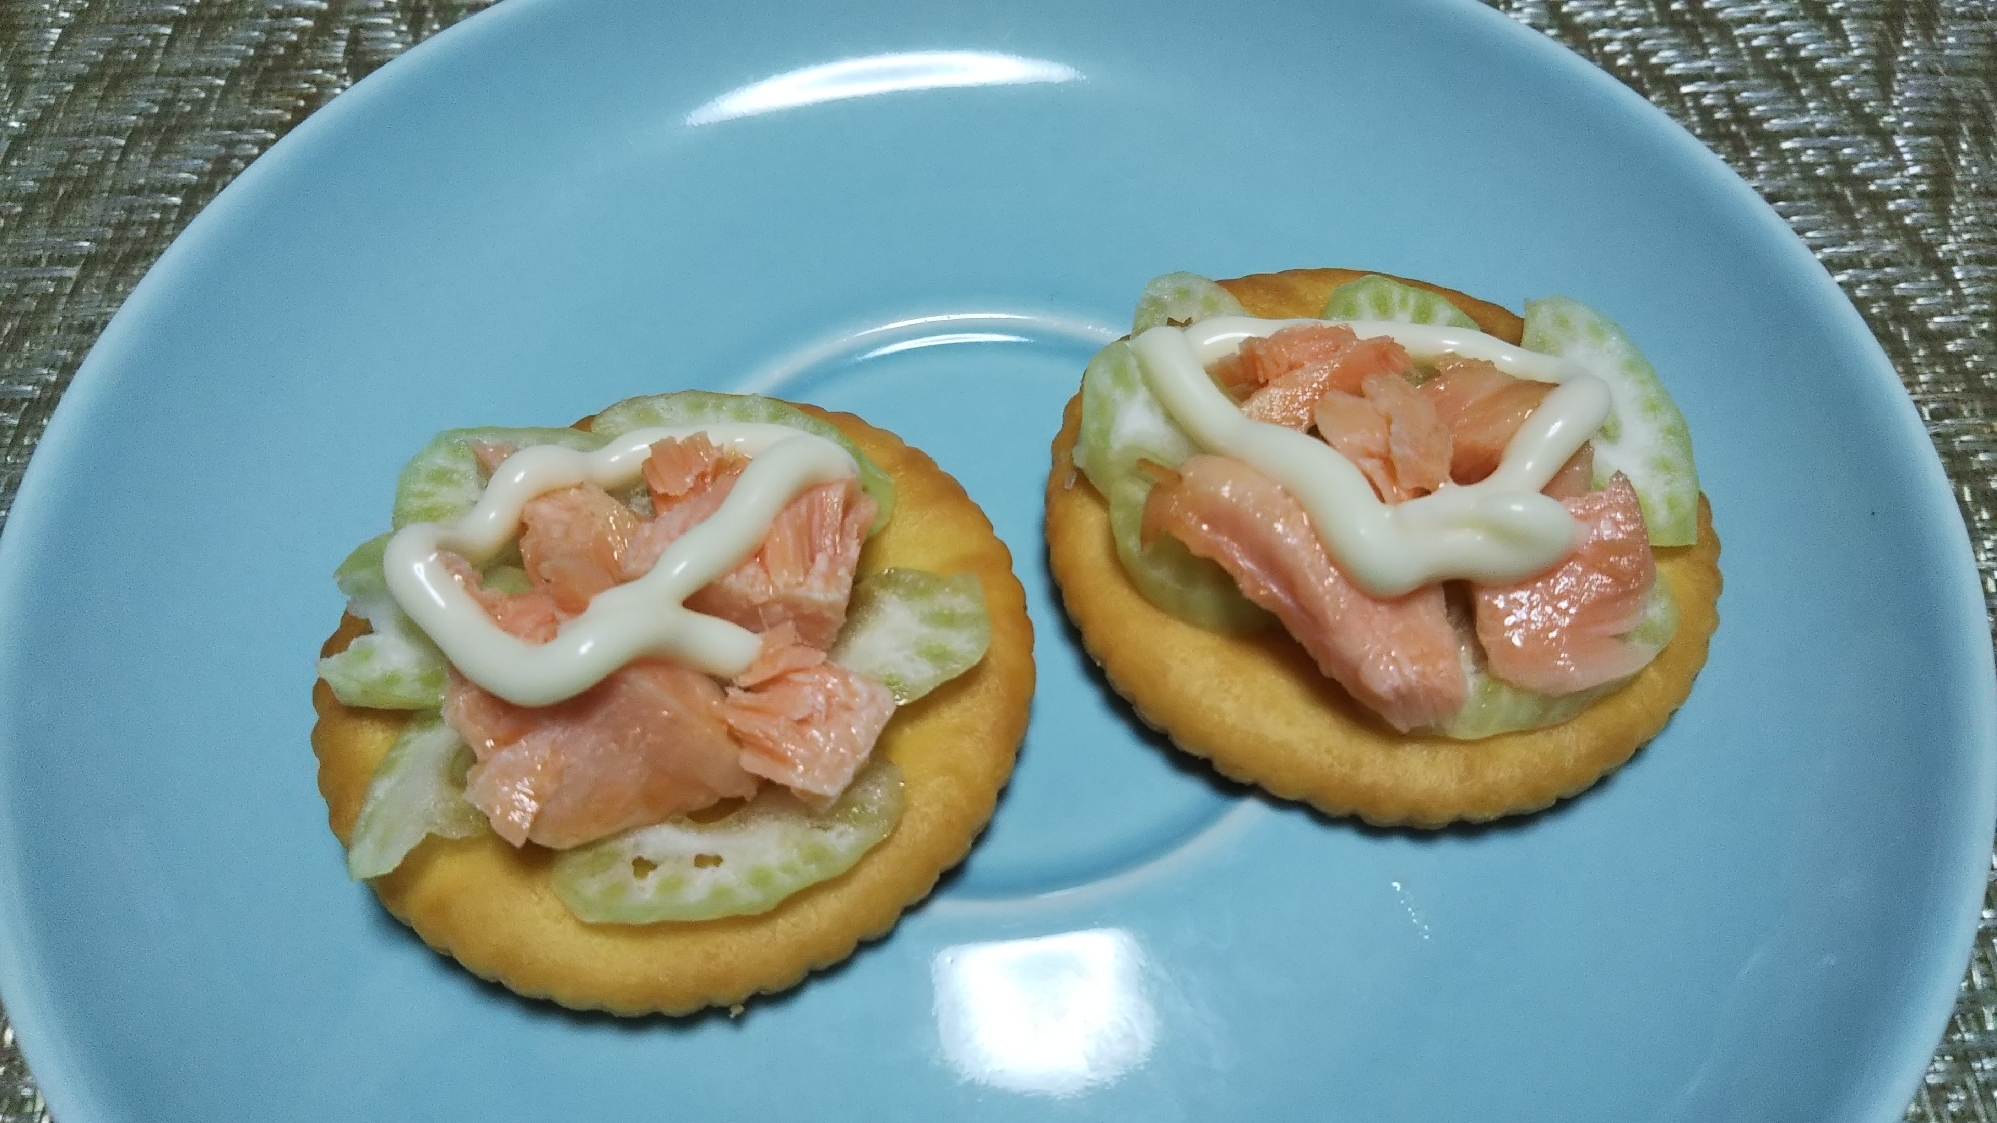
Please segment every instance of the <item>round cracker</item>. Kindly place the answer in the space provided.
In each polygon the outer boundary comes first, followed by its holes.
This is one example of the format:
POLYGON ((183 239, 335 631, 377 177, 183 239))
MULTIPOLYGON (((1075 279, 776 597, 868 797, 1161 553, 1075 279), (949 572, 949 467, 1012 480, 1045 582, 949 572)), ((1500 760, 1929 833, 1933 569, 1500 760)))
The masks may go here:
MULTIPOLYGON (((1209 632, 1156 608, 1131 584, 1115 554, 1106 501, 1071 461, 1080 426, 1080 395, 1074 397, 1053 447, 1053 467, 1046 494, 1050 568, 1088 651, 1143 720, 1189 753, 1209 759, 1221 773, 1335 815, 1354 815, 1374 825, 1432 827, 1535 811, 1587 788, 1653 738, 1688 696, 1718 622, 1720 547, 1702 494, 1696 545, 1656 550, 1658 574, 1671 586, 1681 618, 1672 642, 1627 684, 1562 725, 1469 741, 1396 732, 1321 673, 1303 648, 1279 627, 1248 637, 1209 632)), ((1299 270, 1221 282, 1255 315, 1268 318, 1315 316, 1336 286, 1366 274, 1349 270, 1299 270)), ((1523 323, 1502 308, 1426 283, 1495 335, 1516 343, 1523 323)))
MULTIPOLYGON (((427 943, 475 973, 524 995, 617 1014, 680 1013, 740 1003, 753 994, 780 991, 851 955, 860 941, 885 935, 904 910, 927 895, 942 872, 959 863, 991 816, 1025 730, 1034 677, 1031 627, 1009 552, 961 486, 923 453, 852 416, 801 407, 837 426, 893 478, 897 492, 893 519, 861 552, 861 575, 896 566, 979 576, 992 624, 991 648, 977 667, 895 713, 876 745, 904 774, 904 813, 893 832, 843 875, 807 888, 760 915, 645 925, 586 924, 573 916, 554 894, 549 875, 556 853, 533 844, 518 850, 489 832, 463 841, 427 837, 393 872, 371 883, 384 905, 427 943)), ((343 706, 322 680, 313 688, 318 720, 312 738, 332 830, 345 846, 375 767, 411 715, 343 706)), ((365 630, 365 623, 348 616, 323 650, 336 652, 365 630)))

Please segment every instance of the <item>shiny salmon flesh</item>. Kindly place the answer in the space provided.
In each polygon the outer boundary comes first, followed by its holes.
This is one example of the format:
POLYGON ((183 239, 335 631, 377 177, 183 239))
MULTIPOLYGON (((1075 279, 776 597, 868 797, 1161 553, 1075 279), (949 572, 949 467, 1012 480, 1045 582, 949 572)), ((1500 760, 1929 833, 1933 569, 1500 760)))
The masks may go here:
POLYGON ((1402 732, 1438 722, 1461 709, 1469 689, 1440 585, 1392 600, 1372 597, 1352 583, 1330 558, 1300 503, 1271 479, 1236 459, 1198 454, 1153 488, 1144 512, 1146 530, 1171 534, 1197 555, 1216 561, 1233 576, 1247 598, 1276 615, 1328 676, 1402 732))

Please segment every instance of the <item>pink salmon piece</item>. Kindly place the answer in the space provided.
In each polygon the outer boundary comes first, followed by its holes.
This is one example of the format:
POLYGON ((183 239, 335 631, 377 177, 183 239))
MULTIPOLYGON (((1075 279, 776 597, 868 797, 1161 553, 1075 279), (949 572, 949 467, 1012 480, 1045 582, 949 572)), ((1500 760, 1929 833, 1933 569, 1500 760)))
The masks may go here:
POLYGON ((795 626, 800 643, 822 650, 830 648, 844 622, 861 546, 878 508, 852 479, 817 485, 804 491, 778 515, 758 552, 731 572, 696 593, 686 601, 689 609, 723 618, 753 631, 764 632, 786 622, 795 626))
POLYGON ((520 593, 505 593, 480 587, 481 575, 467 560, 450 551, 440 551, 440 557, 446 568, 504 632, 530 643, 545 643, 554 638, 564 617, 551 594, 542 588, 520 593))
POLYGON ((1223 358, 1211 368, 1210 374, 1224 386, 1237 390, 1249 390, 1266 385, 1295 370, 1331 359, 1355 342, 1356 334, 1347 326, 1324 323, 1292 326, 1266 337, 1245 339, 1235 354, 1223 358))
POLYGON ((761 645, 756 659, 733 680, 734 685, 745 688, 752 688, 793 671, 806 670, 826 661, 825 651, 799 643, 795 625, 786 621, 761 635, 761 645))
POLYGON ((445 701, 445 720, 470 744, 478 761, 468 776, 466 798, 486 812, 496 832, 518 847, 529 841, 560 850, 708 806, 725 798, 746 798, 754 793, 758 782, 741 767, 741 754, 723 718, 723 688, 706 676, 660 659, 641 659, 628 664, 582 695, 550 707, 515 707, 453 673, 445 701))
POLYGON ((712 490, 721 478, 739 476, 749 462, 748 458, 733 450, 716 445, 702 432, 682 439, 667 438, 654 443, 642 470, 653 500, 655 513, 660 513, 689 499, 697 492, 712 490))
POLYGON ((1627 478, 1618 473, 1604 489, 1562 501, 1571 514, 1587 528, 1585 540, 1553 569, 1539 576, 1505 586, 1479 586, 1474 589, 1476 630, 1493 675, 1516 686, 1552 697, 1571 694, 1636 673, 1656 655, 1658 647, 1631 642, 1624 637, 1642 618, 1646 598, 1656 578, 1655 565, 1639 503, 1627 478))
POLYGON ((724 707, 725 721, 741 745, 741 764, 747 771, 784 785, 816 805, 826 804, 843 792, 866 759, 896 706, 887 686, 835 664, 822 662, 765 679, 749 690, 730 688, 724 707))
POLYGON ((1447 480, 1450 457, 1450 435, 1426 400, 1399 374, 1375 373, 1363 380, 1361 397, 1334 390, 1329 392, 1315 405, 1314 416, 1319 435, 1366 474, 1381 499, 1392 504, 1434 491, 1447 480))
POLYGON ((1390 600, 1371 597, 1354 585, 1332 561, 1300 504, 1274 481, 1238 460, 1203 454, 1187 459, 1177 475, 1154 486, 1143 514, 1146 534, 1162 530, 1181 540, 1194 554, 1214 560, 1228 570, 1249 600, 1275 613, 1324 673, 1401 731, 1438 722, 1459 710, 1467 697, 1468 684, 1440 585, 1390 600))
POLYGON ((1438 418, 1452 432, 1451 478, 1458 483, 1475 483, 1496 469, 1509 442, 1531 413, 1555 387, 1551 384, 1522 380, 1506 374, 1487 361, 1447 355, 1435 363, 1436 375, 1422 384, 1418 391, 1429 400, 1438 418))
POLYGON ((489 477, 507 459, 519 450, 512 443, 472 440, 467 442, 471 451, 485 474, 489 477))
POLYGON ((542 494, 528 501, 523 508, 519 548, 527 574, 537 587, 547 589, 563 612, 573 616, 584 612, 594 595, 621 582, 625 554, 642 520, 636 513, 594 484, 587 483, 542 494))
POLYGON ((1284 373, 1251 394, 1241 407, 1249 418, 1306 432, 1313 424, 1316 405, 1328 392, 1360 393, 1367 377, 1374 374, 1401 375, 1412 371, 1412 362, 1403 345, 1390 337, 1381 336, 1358 340, 1335 354, 1284 373))

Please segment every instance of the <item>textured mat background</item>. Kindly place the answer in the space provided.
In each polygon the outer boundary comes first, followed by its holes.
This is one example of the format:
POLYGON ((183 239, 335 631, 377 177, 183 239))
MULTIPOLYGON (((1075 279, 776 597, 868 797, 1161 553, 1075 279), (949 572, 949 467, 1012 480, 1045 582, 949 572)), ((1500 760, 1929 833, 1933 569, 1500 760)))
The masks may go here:
MULTIPOLYGON (((1654 102, 1721 155, 1776 208, 1831 271, 1884 344, 1927 423, 1967 516, 1987 596, 1997 605, 1997 207, 1997 3, 1992 0, 1490 0, 1495 7, 1567 44, 1654 102)), ((246 164, 315 108, 407 47, 487 5, 488 0, 0 0, 0 526, 30 452, 67 380, 111 314, 172 237, 246 164)), ((1997 1123, 1997 895, 1986 894, 1983 925, 1956 1010, 1907 1119, 1930 1123, 1997 1123)), ((45 1123, 47 1116, 0 1013, 0 1123, 45 1123)))

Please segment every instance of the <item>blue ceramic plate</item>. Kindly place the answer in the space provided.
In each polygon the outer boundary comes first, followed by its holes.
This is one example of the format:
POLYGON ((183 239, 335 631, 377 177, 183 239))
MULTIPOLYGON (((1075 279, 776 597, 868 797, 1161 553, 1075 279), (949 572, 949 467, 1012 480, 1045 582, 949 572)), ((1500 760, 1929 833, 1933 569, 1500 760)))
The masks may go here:
POLYGON ((897 0, 745 6, 511 0, 365 81, 260 159, 170 250, 102 337, 46 435, 0 547, 0 985, 62 1123, 150 1120, 821 1118, 1896 1120, 1937 1037, 1966 954, 1994 812, 1992 657, 1960 519, 1915 412, 1859 319, 1783 224, 1711 155, 1610 79, 1474 3, 1075 6, 1016 0, 984 15, 897 0), (344 876, 307 749, 314 654, 342 607, 328 573, 351 546, 384 528, 395 470, 434 430, 459 424, 560 424, 627 395, 685 387, 762 388, 860 413, 933 453, 991 513, 1033 598, 1042 683, 1016 780, 970 863, 880 945, 743 1017, 622 1021, 517 999, 431 953, 344 876), (1504 302, 1561 291, 1611 312, 1649 352, 1689 416, 1726 553, 1722 627, 1689 705, 1631 766, 1554 812, 1482 830, 1387 833, 1326 820, 1227 784, 1132 728, 1066 630, 1041 559, 1039 494, 1061 408, 1098 341, 1120 333, 1145 279, 1181 267, 1217 276, 1324 263, 1420 275, 1504 302))

